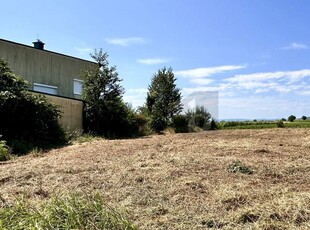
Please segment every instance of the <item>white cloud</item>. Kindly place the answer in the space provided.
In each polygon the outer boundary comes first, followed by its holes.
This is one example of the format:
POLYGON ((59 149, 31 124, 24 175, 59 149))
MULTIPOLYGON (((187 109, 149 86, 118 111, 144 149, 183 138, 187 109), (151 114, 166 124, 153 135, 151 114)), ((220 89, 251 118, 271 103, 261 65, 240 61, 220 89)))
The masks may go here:
POLYGON ((308 46, 304 44, 295 42, 292 43, 285 47, 280 48, 286 50, 290 50, 294 49, 292 50, 301 49, 308 49, 308 46))
POLYGON ((218 91, 219 88, 217 87, 195 87, 193 88, 182 88, 181 91, 182 95, 185 96, 183 95, 188 96, 190 94, 197 92, 212 91, 218 91))
POLYGON ((142 44, 146 43, 145 39, 141 37, 129 37, 127 38, 119 38, 105 39, 106 42, 110 44, 122 46, 126 47, 127 46, 139 44, 142 44))
POLYGON ((241 75, 237 75, 234 77, 226 79, 226 81, 234 83, 249 82, 257 82, 271 80, 281 79, 288 80, 291 82, 295 82, 300 80, 306 77, 310 77, 310 69, 303 69, 305 70, 291 71, 286 71, 270 72, 266 72, 250 74, 241 75))
POLYGON ((126 90, 123 98, 125 102, 129 103, 135 108, 136 108, 143 105, 145 102, 148 90, 149 89, 143 88, 133 88, 135 89, 130 89, 126 90))
POLYGON ((260 88, 255 90, 255 94, 264 93, 268 92, 269 91, 271 90, 267 88, 260 88))
POLYGON ((223 80, 229 82, 231 88, 234 88, 250 90, 255 90, 255 94, 267 92, 273 90, 277 92, 283 93, 287 93, 303 89, 307 86, 305 84, 302 80, 306 78, 310 77, 310 69, 303 69, 305 70, 291 71, 285 71, 256 73, 243 75, 237 75, 234 77, 223 80))
POLYGON ((170 61, 169 59, 161 58, 150 58, 148 59, 138 59, 137 61, 142 64, 150 65, 154 65, 159 64, 166 63, 170 61))
POLYGON ((81 48, 75 47, 75 51, 76 50, 81 54, 89 54, 94 50, 91 48, 81 48))
POLYGON ((200 68, 190 69, 188 70, 176 71, 175 74, 176 75, 183 77, 190 78, 201 78, 208 77, 214 74, 221 73, 234 70, 242 69, 246 67, 245 65, 227 65, 223 66, 213 67, 200 68))
POLYGON ((306 91, 302 91, 298 92, 299 95, 308 96, 310 96, 310 90, 306 91))
POLYGON ((190 82, 195 83, 201 85, 207 85, 215 81, 213 79, 203 78, 192 78, 190 81, 190 82))

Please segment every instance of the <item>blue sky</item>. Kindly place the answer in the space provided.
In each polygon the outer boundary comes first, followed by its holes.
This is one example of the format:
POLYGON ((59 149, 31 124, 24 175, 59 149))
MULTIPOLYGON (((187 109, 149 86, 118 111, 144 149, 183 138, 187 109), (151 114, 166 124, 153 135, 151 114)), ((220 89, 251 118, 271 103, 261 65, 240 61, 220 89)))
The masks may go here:
POLYGON ((116 66, 126 92, 123 98, 137 107, 144 103, 148 85, 155 72, 165 66, 172 67, 177 78, 177 86, 181 88, 184 99, 194 92, 218 92, 219 119, 238 118, 285 118, 292 114, 298 117, 310 114, 310 32, 309 28, 310 16, 310 0, 154 0, 91 0, 87 1, 59 0, 48 1, 28 0, 2 0, 1 5, 1 21, 0 38, 30 45, 38 38, 47 44, 45 49, 90 60, 89 53, 96 48, 108 52, 110 64, 116 66))

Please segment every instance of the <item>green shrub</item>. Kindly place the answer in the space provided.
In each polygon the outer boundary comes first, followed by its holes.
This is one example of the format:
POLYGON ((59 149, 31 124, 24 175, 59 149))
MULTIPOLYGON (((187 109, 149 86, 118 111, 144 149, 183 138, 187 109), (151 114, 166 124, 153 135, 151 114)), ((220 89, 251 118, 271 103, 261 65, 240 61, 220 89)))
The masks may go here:
POLYGON ((168 125, 166 120, 162 117, 154 117, 152 116, 150 124, 152 128, 156 133, 160 133, 161 132, 166 128, 167 128, 168 125))
POLYGON ((172 124, 175 129, 175 132, 178 133, 184 133, 188 132, 188 120, 186 116, 184 115, 175 115, 177 116, 173 116, 172 120, 172 124))
POLYGON ((218 125, 215 119, 213 117, 210 123, 210 130, 214 130, 218 129, 218 125))
POLYGON ((194 125, 200 128, 206 128, 211 118, 211 115, 204 106, 196 106, 196 108, 191 110, 189 110, 186 112, 186 116, 189 122, 190 127, 191 126, 194 125))
POLYGON ((0 59, 0 112, 1 116, 0 123, 0 131, 9 146, 13 145, 13 152, 18 153, 28 151, 28 148, 36 147, 43 148, 48 148, 57 145, 63 145, 66 141, 65 134, 59 123, 60 111, 58 107, 48 102, 45 96, 35 95, 27 91, 28 87, 28 82, 24 80, 20 77, 13 74, 8 65, 9 64, 2 59, 0 59))
POLYGON ((239 172, 243 174, 253 174, 253 172, 254 172, 252 168, 243 164, 243 163, 238 160, 239 161, 233 161, 228 167, 228 171, 234 173, 239 172))
POLYGON ((11 205, 7 205, 1 208, 0 209, 0 229, 10 229, 14 230, 25 229, 105 229, 113 229, 117 230, 124 229, 130 230, 137 229, 134 225, 125 218, 123 214, 107 205, 105 203, 102 197, 98 194, 92 195, 68 194, 70 195, 57 196, 53 197, 48 201, 38 204, 33 204, 22 199, 11 205))
POLYGON ((11 158, 10 151, 4 140, 0 140, 0 161, 6 161, 10 159, 11 158))
POLYGON ((128 135, 127 136, 133 137, 146 135, 150 133, 150 119, 146 116, 143 114, 139 113, 131 108, 131 107, 127 105, 128 109, 127 116, 129 126, 128 127, 128 132, 127 130, 128 135))
POLYGON ((282 120, 278 120, 276 123, 276 126, 279 128, 284 128, 284 124, 282 120))

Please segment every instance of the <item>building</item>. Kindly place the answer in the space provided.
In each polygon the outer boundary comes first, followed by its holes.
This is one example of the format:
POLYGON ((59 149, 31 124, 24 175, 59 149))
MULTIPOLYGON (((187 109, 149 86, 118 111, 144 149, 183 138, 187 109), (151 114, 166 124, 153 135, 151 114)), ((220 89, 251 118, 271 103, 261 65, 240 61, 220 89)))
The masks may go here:
POLYGON ((82 85, 81 74, 87 69, 91 67, 96 67, 96 63, 70 56, 50 51, 44 49, 44 43, 39 40, 33 42, 34 46, 29 46, 1 39, 0 40, 0 57, 8 61, 10 67, 14 73, 21 76, 30 83, 29 90, 35 93, 43 94, 52 102, 61 106, 62 114, 61 123, 64 128, 69 130, 82 129, 83 111, 83 103, 81 99, 82 85))

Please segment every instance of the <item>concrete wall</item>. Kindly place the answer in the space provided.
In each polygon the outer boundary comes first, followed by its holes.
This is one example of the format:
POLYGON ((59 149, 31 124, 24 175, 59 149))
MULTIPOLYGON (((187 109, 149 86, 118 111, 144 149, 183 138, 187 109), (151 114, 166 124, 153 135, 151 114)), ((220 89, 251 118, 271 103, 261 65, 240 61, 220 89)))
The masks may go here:
MULTIPOLYGON (((81 100, 77 100, 49 95, 43 95, 52 103, 60 106, 61 113, 62 117, 60 119, 60 123, 63 128, 67 131, 82 130, 83 128, 83 103, 81 100)), ((36 94, 38 93, 33 93, 36 94)))
POLYGON ((0 39, 0 58, 3 58, 8 61, 13 72, 21 76, 31 83, 31 89, 33 89, 33 83, 45 84, 46 85, 56 86, 57 88, 58 95, 73 98, 80 98, 80 95, 74 95, 73 90, 73 85, 74 79, 81 79, 81 74, 91 66, 96 66, 96 63, 72 57, 44 50, 37 49, 32 47, 0 39))

